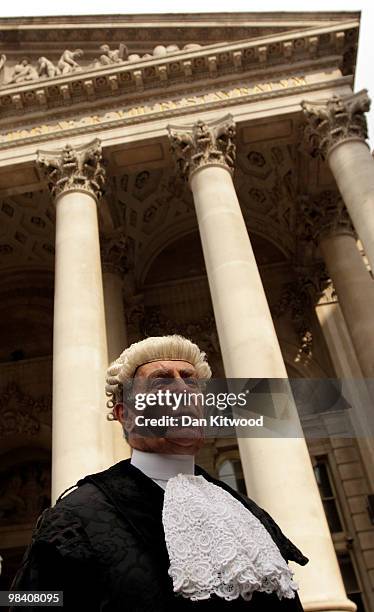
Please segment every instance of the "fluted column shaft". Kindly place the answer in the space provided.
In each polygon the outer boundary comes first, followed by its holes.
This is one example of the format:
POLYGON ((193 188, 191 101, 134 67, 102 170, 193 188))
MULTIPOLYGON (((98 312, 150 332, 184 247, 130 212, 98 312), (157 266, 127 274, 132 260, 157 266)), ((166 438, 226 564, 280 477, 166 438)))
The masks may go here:
POLYGON ((365 267, 362 257, 357 248, 355 237, 351 234, 342 233, 333 235, 327 235, 320 240, 320 249, 338 296, 339 301, 363 374, 368 378, 374 378, 374 282, 365 267))
POLYGON ((328 156, 328 162, 344 200, 350 213, 353 223, 360 237, 372 269, 374 271, 374 161, 368 147, 365 142, 357 140, 340 143, 331 150, 328 156))
POLYGON ((337 294, 340 306, 363 374, 368 378, 374 378, 374 327, 373 323, 374 301, 374 282, 365 266, 363 259, 356 245, 356 237, 351 220, 342 198, 337 191, 325 191, 304 198, 302 205, 303 216, 300 220, 304 227, 304 238, 313 241, 318 248, 323 258, 337 294))
POLYGON ((101 154, 99 143, 95 141, 84 147, 74 148, 67 146, 62 150, 38 153, 39 164, 48 176, 56 206, 56 238, 53 361, 53 420, 52 443, 52 495, 53 501, 68 487, 85 475, 107 468, 113 461, 110 431, 111 424, 105 420, 105 373, 107 365, 107 351, 97 211, 97 204, 104 178, 100 162, 101 154))
MULTIPOLYGON (((288 378, 257 266, 231 176, 235 152, 233 141, 235 129, 230 117, 208 125, 198 121, 194 126, 170 127, 172 148, 182 172, 188 176, 193 194, 203 251, 226 376, 230 378, 288 378)), ((288 416, 299 436, 292 438, 239 438, 238 442, 248 494, 273 515, 284 531, 311 560, 305 568, 295 568, 305 610, 354 610, 356 606, 347 600, 331 538, 294 402, 290 396, 287 408, 288 416)))
POLYGON ((328 100, 315 103, 303 102, 302 106, 308 122, 305 131, 306 142, 311 152, 314 156, 318 155, 328 162, 355 228, 361 240, 371 267, 374 271, 374 162, 367 144, 367 128, 365 114, 370 108, 370 100, 365 89, 355 94, 344 97, 334 97, 328 100))
POLYGON ((110 363, 119 356, 128 345, 124 306, 123 301, 123 279, 115 272, 104 268, 103 273, 103 280, 107 335, 108 355, 108 362, 110 363))

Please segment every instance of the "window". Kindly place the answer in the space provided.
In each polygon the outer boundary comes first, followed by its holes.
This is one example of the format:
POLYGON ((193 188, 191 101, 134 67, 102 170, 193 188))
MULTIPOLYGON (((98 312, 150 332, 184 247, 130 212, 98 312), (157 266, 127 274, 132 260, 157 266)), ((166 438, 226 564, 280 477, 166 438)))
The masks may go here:
POLYGON ((317 458, 316 462, 314 466, 314 471, 319 490, 323 504, 327 520, 331 533, 343 532, 343 528, 339 513, 335 495, 331 479, 329 473, 327 458, 317 458))
POLYGON ((362 596, 362 593, 358 583, 357 577, 350 555, 347 553, 338 556, 338 560, 345 588, 349 599, 353 601, 357 606, 357 612, 365 612, 365 609, 362 596))
MULTIPOLYGON (((332 534, 340 533, 344 535, 343 523, 340 517, 339 507, 329 469, 327 456, 315 457, 314 467, 314 471, 329 527, 332 534)), ((357 612, 365 612, 365 607, 361 589, 359 583, 352 558, 350 552, 337 552, 337 555, 343 581, 348 598, 357 605, 357 612)))

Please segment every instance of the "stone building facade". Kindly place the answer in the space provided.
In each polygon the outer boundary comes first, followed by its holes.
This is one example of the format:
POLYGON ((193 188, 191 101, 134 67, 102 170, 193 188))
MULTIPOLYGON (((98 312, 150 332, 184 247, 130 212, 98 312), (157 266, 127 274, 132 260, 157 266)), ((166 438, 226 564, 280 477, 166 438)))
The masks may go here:
POLYGON ((39 512, 54 499, 84 474, 102 469, 129 455, 117 423, 107 422, 103 381, 106 367, 128 344, 145 336, 178 331, 196 341, 207 353, 216 377, 292 379, 344 381, 344 398, 350 407, 348 431, 337 429, 334 414, 312 411, 302 414, 292 402, 288 412, 298 434, 295 438, 209 439, 199 460, 208 470, 244 490, 270 512, 311 561, 296 574, 305 611, 354 610, 374 611, 374 525, 368 507, 374 484, 370 379, 374 379, 374 282, 374 162, 368 149, 365 114, 371 105, 366 91, 353 93, 360 18, 358 13, 221 14, 28 18, 0 19, 0 553, 4 560, 0 586, 5 590, 20 560, 39 512))

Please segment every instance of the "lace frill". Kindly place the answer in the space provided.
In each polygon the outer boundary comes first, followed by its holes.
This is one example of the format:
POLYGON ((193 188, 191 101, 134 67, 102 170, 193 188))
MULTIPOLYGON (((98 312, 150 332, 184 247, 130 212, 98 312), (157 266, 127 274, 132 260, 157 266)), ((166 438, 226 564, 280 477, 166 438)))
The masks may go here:
POLYGON ((200 476, 180 474, 168 481, 165 493, 163 511, 163 523, 170 562, 169 574, 172 578, 174 591, 194 601, 208 599, 213 593, 228 601, 241 597, 246 600, 250 600, 254 592, 276 593, 279 598, 294 598, 298 586, 292 579, 293 574, 267 530, 255 516, 229 493, 200 476))

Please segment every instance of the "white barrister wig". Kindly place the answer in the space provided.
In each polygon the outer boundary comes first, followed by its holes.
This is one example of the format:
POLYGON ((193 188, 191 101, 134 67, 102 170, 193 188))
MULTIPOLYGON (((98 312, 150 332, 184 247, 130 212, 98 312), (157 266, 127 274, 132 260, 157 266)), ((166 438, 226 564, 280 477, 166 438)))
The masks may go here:
POLYGON ((124 350, 121 354, 115 361, 111 363, 107 371, 105 392, 109 399, 107 403, 108 408, 112 410, 116 402, 120 402, 122 398, 123 386, 133 378, 138 367, 147 363, 160 360, 178 360, 187 361, 196 368, 198 378, 203 379, 209 379, 212 374, 211 369, 207 361, 205 352, 201 351, 198 346, 188 339, 182 336, 176 335, 149 337, 141 341, 134 343, 124 350))

